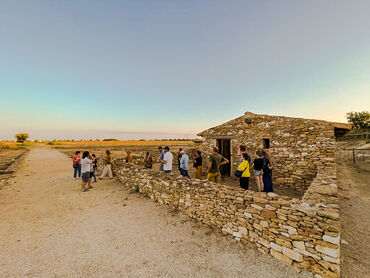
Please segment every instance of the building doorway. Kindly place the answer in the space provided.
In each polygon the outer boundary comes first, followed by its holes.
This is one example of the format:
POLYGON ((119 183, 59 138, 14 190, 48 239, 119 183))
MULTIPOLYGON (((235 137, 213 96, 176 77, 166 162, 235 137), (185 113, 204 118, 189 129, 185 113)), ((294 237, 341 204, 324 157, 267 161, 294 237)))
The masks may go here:
MULTIPOLYGON (((231 140, 229 139, 217 139, 217 147, 221 155, 230 161, 231 161, 231 140)), ((227 163, 229 164, 223 165, 220 168, 221 176, 226 177, 230 177, 231 173, 231 163, 227 163)))

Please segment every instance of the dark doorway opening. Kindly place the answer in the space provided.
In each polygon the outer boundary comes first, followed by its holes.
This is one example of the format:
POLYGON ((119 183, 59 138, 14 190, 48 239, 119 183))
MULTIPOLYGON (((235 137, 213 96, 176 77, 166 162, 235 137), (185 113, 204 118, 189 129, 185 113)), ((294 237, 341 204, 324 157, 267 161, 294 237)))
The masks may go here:
POLYGON ((265 149, 269 149, 270 147, 270 139, 266 138, 264 138, 263 141, 263 148, 265 149))
MULTIPOLYGON (((229 139, 217 139, 217 147, 221 155, 230 161, 231 161, 231 140, 229 139)), ((231 164, 229 163, 225 165, 222 165, 220 168, 221 176, 226 177, 224 176, 230 177, 231 173, 231 164)))

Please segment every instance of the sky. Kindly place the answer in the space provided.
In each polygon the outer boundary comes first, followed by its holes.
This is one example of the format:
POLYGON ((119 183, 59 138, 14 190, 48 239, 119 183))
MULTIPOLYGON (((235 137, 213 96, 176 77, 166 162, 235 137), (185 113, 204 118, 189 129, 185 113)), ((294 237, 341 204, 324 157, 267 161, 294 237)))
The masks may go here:
POLYGON ((0 140, 13 139, 16 132, 29 132, 31 139, 105 139, 194 138, 197 133, 242 115, 247 111, 256 113, 300 117, 346 122, 346 112, 370 110, 370 0, 279 1, 159 0, 136 1, 53 0, 0 0, 0 140))

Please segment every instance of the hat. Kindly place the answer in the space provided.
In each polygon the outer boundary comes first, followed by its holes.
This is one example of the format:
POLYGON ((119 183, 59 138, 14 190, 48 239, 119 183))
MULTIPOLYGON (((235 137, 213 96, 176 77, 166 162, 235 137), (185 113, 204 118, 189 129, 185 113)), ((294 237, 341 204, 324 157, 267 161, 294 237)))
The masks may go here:
POLYGON ((180 153, 181 154, 185 154, 185 151, 182 150, 180 153))

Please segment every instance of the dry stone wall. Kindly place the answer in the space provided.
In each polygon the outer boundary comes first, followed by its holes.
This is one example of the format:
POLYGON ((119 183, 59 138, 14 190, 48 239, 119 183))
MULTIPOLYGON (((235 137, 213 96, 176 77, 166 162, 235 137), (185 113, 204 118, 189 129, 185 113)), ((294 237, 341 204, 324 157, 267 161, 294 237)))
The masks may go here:
POLYGON ((340 229, 339 212, 335 168, 332 162, 325 167, 319 168, 319 172, 301 200, 269 193, 261 193, 245 190, 240 188, 216 184, 194 179, 189 180, 178 176, 146 169, 140 165, 123 163, 122 160, 116 160, 112 168, 115 174, 125 187, 135 189, 150 198, 169 207, 182 211, 189 216, 203 223, 211 226, 232 237, 248 246, 253 245, 261 251, 269 254, 277 259, 293 265, 299 269, 303 269, 313 272, 319 277, 340 277, 340 229))
POLYGON ((212 147, 216 146, 217 138, 231 138, 233 167, 237 167, 238 157, 237 156, 239 145, 245 145, 249 154, 254 158, 256 149, 263 149, 263 139, 268 139, 270 142, 269 152, 273 161, 273 181, 274 185, 281 185, 298 189, 306 189, 311 183, 319 170, 335 164, 335 140, 334 129, 331 123, 324 121, 264 115, 259 115, 247 112, 244 116, 238 118, 216 127, 207 130, 199 134, 206 140, 197 146, 206 154, 210 153, 212 147))

